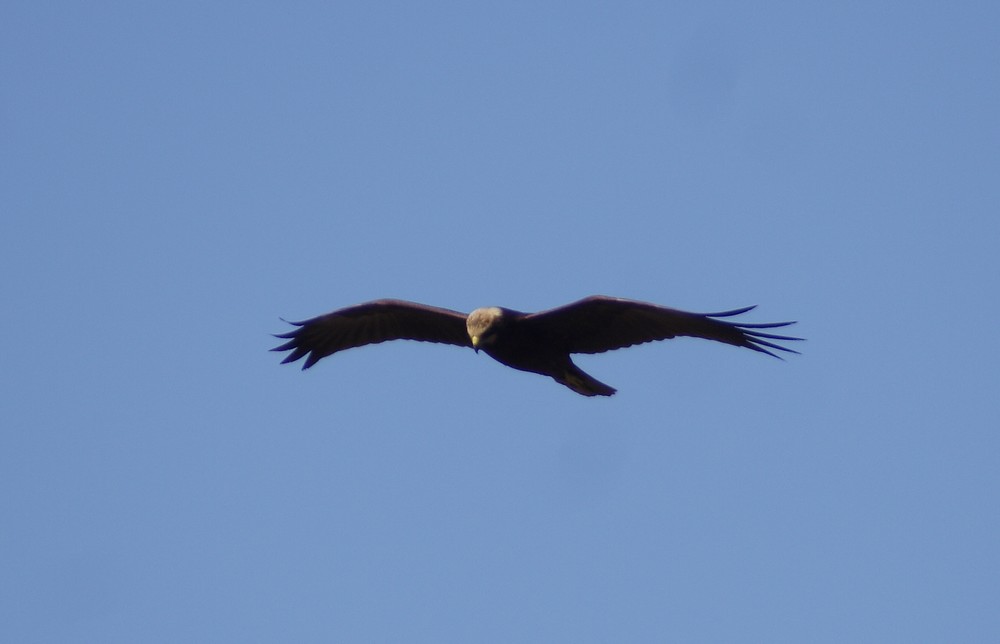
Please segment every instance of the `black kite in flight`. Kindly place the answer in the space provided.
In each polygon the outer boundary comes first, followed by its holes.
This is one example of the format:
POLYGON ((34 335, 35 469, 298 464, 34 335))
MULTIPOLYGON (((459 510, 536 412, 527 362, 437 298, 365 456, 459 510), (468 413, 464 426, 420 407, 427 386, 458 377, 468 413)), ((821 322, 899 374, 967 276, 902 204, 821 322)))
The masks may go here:
POLYGON ((309 368, 319 360, 342 350, 392 340, 403 339, 450 344, 481 350, 506 366, 551 377, 557 382, 584 396, 611 396, 617 390, 598 381, 578 368, 571 360, 572 353, 594 354, 647 342, 685 336, 704 338, 750 349, 778 357, 772 350, 799 353, 771 341, 796 341, 802 338, 767 333, 758 330, 788 326, 794 322, 743 324, 721 320, 750 311, 753 307, 708 314, 692 313, 632 300, 602 296, 592 296, 562 307, 536 313, 525 313, 498 307, 480 308, 469 314, 407 301, 384 299, 345 308, 302 322, 294 323, 298 328, 277 337, 289 340, 273 351, 292 351, 282 362, 293 362, 305 357, 303 369, 309 368))

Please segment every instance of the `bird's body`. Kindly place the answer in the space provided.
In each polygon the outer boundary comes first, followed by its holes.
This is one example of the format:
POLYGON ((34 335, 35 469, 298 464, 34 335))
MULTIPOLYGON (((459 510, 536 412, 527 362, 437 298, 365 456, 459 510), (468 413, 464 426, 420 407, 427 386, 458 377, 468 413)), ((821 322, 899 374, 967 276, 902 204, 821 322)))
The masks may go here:
POLYGON ((528 320, 529 314, 498 307, 478 309, 470 314, 467 324, 469 335, 476 350, 481 350, 499 362, 515 369, 549 376, 578 393, 588 396, 599 395, 609 396, 615 393, 614 389, 598 381, 578 368, 570 358, 570 347, 563 337, 542 325, 534 325, 528 320))
POLYGON ((498 307, 479 308, 467 315, 456 311, 398 300, 379 300, 339 310, 296 324, 297 329, 277 336, 289 340, 274 351, 293 351, 283 362, 292 362, 305 357, 304 369, 340 350, 397 339, 407 339, 451 344, 481 350, 499 362, 516 369, 546 375, 584 396, 611 396, 615 390, 591 377, 576 366, 570 356, 574 353, 598 353, 646 342, 682 336, 701 337, 751 349, 778 357, 768 349, 797 353, 770 340, 796 341, 800 338, 763 333, 757 329, 787 326, 792 322, 761 324, 738 324, 719 319, 745 313, 754 307, 712 314, 696 314, 638 301, 600 296, 593 296, 565 306, 537 313, 526 313, 498 307))

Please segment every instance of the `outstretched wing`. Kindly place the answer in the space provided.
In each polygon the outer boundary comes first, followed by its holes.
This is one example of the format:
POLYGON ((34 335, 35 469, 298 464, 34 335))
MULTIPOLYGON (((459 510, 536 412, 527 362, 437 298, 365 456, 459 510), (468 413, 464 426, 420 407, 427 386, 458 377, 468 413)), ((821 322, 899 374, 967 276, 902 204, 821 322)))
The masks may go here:
POLYGON ((406 301, 385 299, 374 301, 342 309, 302 322, 292 322, 298 328, 275 337, 290 340, 272 351, 292 351, 281 363, 293 362, 305 357, 303 369, 309 368, 319 360, 341 350, 393 340, 403 339, 450 344, 472 348, 471 342, 466 330, 466 315, 456 311, 406 301))
POLYGON ((725 312, 705 314, 692 313, 632 300, 602 296, 592 296, 565 306, 525 316, 521 322, 558 342, 565 343, 570 353, 597 353, 652 341, 684 336, 697 337, 748 348, 777 357, 770 349, 792 353, 799 353, 771 341, 798 341, 802 338, 767 333, 758 330, 788 326, 794 322, 759 324, 743 324, 717 319, 735 316, 752 310, 753 306, 725 312))

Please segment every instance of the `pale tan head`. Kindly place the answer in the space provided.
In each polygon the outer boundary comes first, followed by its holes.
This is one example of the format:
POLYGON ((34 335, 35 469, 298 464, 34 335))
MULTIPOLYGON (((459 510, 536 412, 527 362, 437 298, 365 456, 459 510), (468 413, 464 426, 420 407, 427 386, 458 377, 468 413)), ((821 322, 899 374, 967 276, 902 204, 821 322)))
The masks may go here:
POLYGON ((495 333, 504 315, 503 309, 497 307, 487 307, 474 310, 467 318, 467 331, 474 349, 478 350, 482 346, 489 346, 495 339, 495 333))

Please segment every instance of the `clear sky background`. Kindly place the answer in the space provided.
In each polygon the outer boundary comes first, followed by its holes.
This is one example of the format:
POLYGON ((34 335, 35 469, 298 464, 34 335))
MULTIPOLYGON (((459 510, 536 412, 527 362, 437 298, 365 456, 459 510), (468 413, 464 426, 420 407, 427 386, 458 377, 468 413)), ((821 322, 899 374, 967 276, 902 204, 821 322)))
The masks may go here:
POLYGON ((1000 637, 1000 268, 1000 9, 991 2, 836 3, 602 2, 79 3, 6 1, 0 10, 0 289, 0 640, 7 642, 616 642, 996 642, 1000 637), (620 394, 596 400, 456 347, 400 342, 344 352, 304 373, 268 352, 285 323, 367 300, 395 296, 465 311, 490 304, 537 311, 597 293, 636 298, 700 312, 760 304, 747 321, 799 320, 803 354, 783 361, 694 338, 675 340, 577 360, 620 394))

